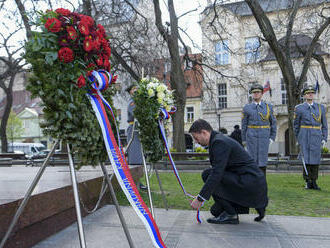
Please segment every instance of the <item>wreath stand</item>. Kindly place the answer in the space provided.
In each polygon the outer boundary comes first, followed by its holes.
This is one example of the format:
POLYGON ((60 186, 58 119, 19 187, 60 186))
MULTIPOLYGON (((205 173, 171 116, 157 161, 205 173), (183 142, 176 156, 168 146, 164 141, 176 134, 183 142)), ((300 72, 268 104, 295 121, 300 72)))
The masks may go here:
MULTIPOLYGON (((34 189, 38 183, 48 164, 50 158, 53 154, 56 146, 59 142, 58 140, 54 142, 51 150, 44 161, 37 174, 25 195, 22 201, 11 222, 7 231, 0 244, 0 248, 3 248, 13 229, 24 209, 33 192, 34 189)), ((67 144, 67 148, 68 154, 70 171, 74 197, 77 219, 78 231, 80 243, 80 248, 86 248, 86 244, 84 232, 83 227, 81 211, 80 206, 78 189, 75 170, 69 144, 67 144)), ((135 248, 133 243, 128 229, 117 199, 115 193, 114 189, 112 185, 111 180, 106 168, 103 163, 99 163, 110 191, 111 197, 115 205, 118 214, 127 239, 129 244, 130 248, 135 248)))
MULTIPOLYGON (((152 199, 150 185, 149 179, 148 170, 143 149, 142 143, 140 141, 141 152, 144 168, 145 175, 147 186, 149 200, 151 213, 154 219, 155 219, 152 199)), ((157 178, 162 197, 165 209, 168 210, 168 207, 166 198, 162 185, 159 175, 158 171, 154 163, 152 163, 151 168, 150 170, 154 169, 157 178)), ((135 118, 134 120, 131 139, 129 141, 127 146, 126 151, 127 152, 134 138, 134 136, 138 137, 139 135, 139 131, 136 127, 138 122, 137 121, 135 118)))

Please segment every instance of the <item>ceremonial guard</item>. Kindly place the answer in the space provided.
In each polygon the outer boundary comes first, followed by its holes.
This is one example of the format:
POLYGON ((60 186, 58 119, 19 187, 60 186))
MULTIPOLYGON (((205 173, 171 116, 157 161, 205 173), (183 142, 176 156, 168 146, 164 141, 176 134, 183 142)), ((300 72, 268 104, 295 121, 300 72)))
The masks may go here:
POLYGON ((142 152, 141 147, 138 130, 136 125, 134 125, 134 114, 135 104, 132 98, 133 94, 137 90, 137 86, 133 84, 126 89, 126 91, 130 94, 131 98, 129 101, 127 111, 127 121, 129 125, 127 129, 127 139, 129 146, 127 150, 128 160, 128 164, 131 165, 139 165, 143 164, 142 152), (133 133, 133 129, 134 131, 134 136, 133 133))
POLYGON ((320 190, 316 182, 318 177, 318 173, 321 156, 321 145, 325 146, 326 142, 327 142, 328 130, 325 107, 321 104, 314 102, 315 90, 313 86, 305 86, 302 93, 304 97, 305 102, 296 106, 295 108, 294 125, 294 132, 300 146, 300 158, 304 160, 303 177, 306 182, 305 189, 311 189, 320 190))
POLYGON ((268 151, 270 143, 274 142, 276 135, 276 118, 274 117, 272 105, 263 101, 262 100, 263 93, 263 89, 262 85, 258 84, 254 84, 250 90, 250 94, 252 94, 253 102, 244 106, 242 114, 242 140, 243 144, 247 146, 247 150, 256 162, 260 169, 266 174, 266 169, 268 158, 268 151))

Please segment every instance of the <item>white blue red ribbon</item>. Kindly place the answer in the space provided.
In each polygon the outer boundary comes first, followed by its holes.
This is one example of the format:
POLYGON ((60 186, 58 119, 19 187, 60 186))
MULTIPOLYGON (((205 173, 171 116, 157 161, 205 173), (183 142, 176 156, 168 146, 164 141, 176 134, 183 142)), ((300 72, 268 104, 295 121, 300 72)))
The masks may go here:
MULTIPOLYGON (((101 72, 97 72, 91 74, 94 76, 90 78, 94 82, 92 87, 96 90, 94 94, 87 94, 101 128, 107 152, 112 166, 118 182, 130 203, 137 214, 144 224, 155 247, 164 248, 166 247, 161 237, 158 227, 153 218, 147 206, 141 197, 132 177, 126 160, 122 150, 118 146, 114 135, 103 103, 110 109, 111 113, 114 117, 111 107, 103 97, 100 91, 101 88, 106 89, 106 81, 111 82, 111 75, 101 72), (109 77, 107 80, 102 77, 101 73, 109 77)), ((118 135, 118 128, 117 133, 118 135)))
MULTIPOLYGON (((183 192, 185 196, 195 199, 196 197, 186 191, 181 180, 177 169, 174 161, 171 154, 166 137, 166 134, 164 126, 164 120, 168 119, 170 118, 170 114, 173 114, 176 110, 175 106, 174 108, 173 106, 170 111, 165 110, 167 109, 161 108, 160 111, 160 117, 158 121, 161 134, 162 137, 164 142, 166 151, 167 151, 167 155, 172 167, 172 169, 183 192)), ((197 209, 197 214, 196 218, 199 224, 200 222, 201 224, 200 213, 200 209, 197 209)))

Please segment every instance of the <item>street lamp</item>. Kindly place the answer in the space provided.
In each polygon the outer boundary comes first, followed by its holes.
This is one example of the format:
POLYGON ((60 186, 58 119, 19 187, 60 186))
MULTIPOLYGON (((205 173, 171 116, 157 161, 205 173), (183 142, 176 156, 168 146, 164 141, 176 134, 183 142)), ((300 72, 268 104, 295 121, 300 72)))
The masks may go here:
POLYGON ((220 131, 221 127, 221 110, 223 109, 220 105, 217 110, 218 124, 218 131, 220 131))

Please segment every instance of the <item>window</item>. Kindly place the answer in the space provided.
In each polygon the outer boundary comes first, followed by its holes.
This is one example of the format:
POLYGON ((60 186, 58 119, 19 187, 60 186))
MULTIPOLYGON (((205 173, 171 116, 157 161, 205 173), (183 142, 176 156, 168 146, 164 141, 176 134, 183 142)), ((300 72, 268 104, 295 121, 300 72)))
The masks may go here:
POLYGON ((215 64, 218 65, 224 65, 229 64, 229 53, 228 44, 228 40, 224 40, 216 42, 215 47, 215 64))
POLYGON ((285 86, 285 84, 283 78, 281 78, 281 98, 282 104, 286 104, 285 105, 288 103, 288 99, 287 92, 285 86))
POLYGON ((218 94, 219 100, 218 105, 219 109, 227 108, 227 88, 225 83, 223 84, 219 84, 218 87, 218 94))
POLYGON ((194 107, 188 107, 186 108, 187 118, 187 122, 193 122, 194 120, 194 107))
POLYGON ((185 70, 192 70, 194 65, 193 62, 194 61, 189 60, 187 61, 185 61, 185 70))
POLYGON ((167 73, 171 71, 171 62, 165 62, 164 65, 164 72, 167 73))
POLYGON ((257 62, 260 58, 260 50, 259 52, 260 45, 259 38, 257 37, 253 37, 251 38, 247 38, 245 41, 245 62, 248 64, 257 62))
POLYGON ((119 121, 120 122, 122 118, 121 113, 121 109, 117 109, 117 121, 119 121))

